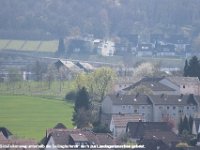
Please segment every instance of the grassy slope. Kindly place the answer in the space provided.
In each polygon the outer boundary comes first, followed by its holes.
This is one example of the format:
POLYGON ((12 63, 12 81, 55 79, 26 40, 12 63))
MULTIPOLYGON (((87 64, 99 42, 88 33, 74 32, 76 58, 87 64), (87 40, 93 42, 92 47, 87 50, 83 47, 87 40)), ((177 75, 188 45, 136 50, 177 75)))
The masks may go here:
POLYGON ((0 126, 4 126, 8 128, 12 133, 18 137, 29 138, 33 138, 39 140, 45 135, 45 132, 47 128, 51 128, 60 122, 64 123, 68 128, 72 128, 72 124, 71 120, 73 109, 72 104, 67 103, 63 101, 45 99, 41 98, 24 96, 18 96, 0 95, 0 126))

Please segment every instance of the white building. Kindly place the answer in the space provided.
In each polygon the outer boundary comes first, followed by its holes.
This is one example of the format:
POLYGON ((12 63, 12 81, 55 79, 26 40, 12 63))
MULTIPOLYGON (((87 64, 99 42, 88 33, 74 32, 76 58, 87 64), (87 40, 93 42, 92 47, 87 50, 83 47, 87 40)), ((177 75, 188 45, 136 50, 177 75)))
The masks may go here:
POLYGON ((195 96, 191 94, 189 95, 163 95, 165 94, 159 95, 148 95, 150 96, 137 94, 138 95, 121 95, 123 96, 115 95, 110 95, 105 98, 102 103, 102 113, 107 114, 137 114, 143 116, 145 121, 157 121, 157 122, 169 120, 173 121, 176 126, 178 122, 182 116, 194 116, 194 114, 200 111, 200 98, 199 96, 195 96))
POLYGON ((151 101, 148 96, 139 94, 137 95, 121 95, 123 96, 117 95, 110 95, 105 98, 102 103, 102 113, 107 114, 135 114, 143 116, 144 120, 149 121, 151 121, 153 116, 153 105, 151 101))
POLYGON ((111 41, 103 41, 100 45, 98 49, 98 53, 103 56, 113 56, 115 52, 115 43, 111 41))

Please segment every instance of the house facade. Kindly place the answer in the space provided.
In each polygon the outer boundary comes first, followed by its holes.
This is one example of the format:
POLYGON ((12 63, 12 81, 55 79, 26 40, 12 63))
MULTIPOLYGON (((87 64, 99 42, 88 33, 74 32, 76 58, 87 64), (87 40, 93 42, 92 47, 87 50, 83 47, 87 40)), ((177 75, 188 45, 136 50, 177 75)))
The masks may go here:
POLYGON ((126 127, 128 122, 133 122, 144 121, 146 120, 144 120, 142 115, 132 114, 120 114, 116 115, 112 115, 111 121, 110 124, 110 130, 112 133, 114 137, 119 137, 124 135, 126 131, 126 127))
POLYGON ((162 94, 164 95, 152 95, 150 96, 153 104, 153 114, 154 118, 153 121, 162 121, 169 120, 173 122, 175 126, 177 125, 181 117, 185 116, 185 115, 189 117, 190 116, 194 116, 195 113, 198 112, 198 108, 199 106, 197 102, 198 101, 195 96, 191 95, 166 95, 162 94))
POLYGON ((143 116, 144 120, 149 121, 151 121, 153 118, 153 106, 151 101, 148 96, 139 94, 137 95, 121 95, 123 96, 117 95, 110 95, 105 98, 102 103, 102 113, 107 114, 135 114, 143 116))
POLYGON ((159 95, 143 95, 137 94, 139 95, 110 95, 105 98, 102 103, 102 113, 107 114, 137 114, 143 116, 145 121, 149 122, 150 121, 155 121, 160 122, 167 120, 171 120, 176 126, 181 116, 194 116, 200 109, 200 98, 199 96, 195 96, 191 94, 189 95, 163 95, 165 94, 159 95))
POLYGON ((100 45, 98 49, 98 53, 103 56, 113 56, 115 52, 115 43, 111 41, 103 41, 100 45))

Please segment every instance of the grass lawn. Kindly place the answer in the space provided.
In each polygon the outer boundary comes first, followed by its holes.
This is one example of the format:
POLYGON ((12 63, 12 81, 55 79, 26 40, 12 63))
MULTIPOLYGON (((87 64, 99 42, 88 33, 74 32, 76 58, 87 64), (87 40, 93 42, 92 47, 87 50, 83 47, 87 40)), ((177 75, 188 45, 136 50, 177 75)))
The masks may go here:
POLYGON ((44 137, 46 129, 54 127, 56 124, 60 122, 65 124, 68 128, 73 128, 72 124, 71 119, 73 111, 73 104, 62 101, 46 99, 42 98, 26 96, 3 95, 0 95, 0 126, 8 128, 15 136, 22 138, 28 138, 35 139, 39 141, 42 137, 44 137))
POLYGON ((12 83, 7 82, 3 83, 0 82, 0 96, 1 94, 14 95, 25 95, 29 96, 46 97, 55 99, 59 99, 63 100, 66 94, 72 90, 76 89, 74 81, 62 81, 61 85, 59 81, 56 81, 52 82, 51 86, 49 89, 48 84, 46 81, 39 81, 41 82, 33 81, 20 81, 15 83, 14 82, 12 83))

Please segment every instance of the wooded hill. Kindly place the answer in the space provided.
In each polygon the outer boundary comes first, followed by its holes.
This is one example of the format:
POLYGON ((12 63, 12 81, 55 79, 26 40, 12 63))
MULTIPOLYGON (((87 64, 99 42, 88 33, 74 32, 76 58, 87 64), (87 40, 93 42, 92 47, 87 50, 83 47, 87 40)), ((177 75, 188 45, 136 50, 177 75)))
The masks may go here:
POLYGON ((189 32, 190 36, 197 36, 200 31, 200 1, 196 0, 28 0, 24 1, 14 0, 0 0, 0 38, 27 39, 36 39, 40 38, 45 39, 50 39, 68 35, 79 35, 92 34, 96 37, 103 37, 114 36, 124 34, 149 32, 158 33, 163 32, 180 33, 184 28, 184 32, 189 32))

